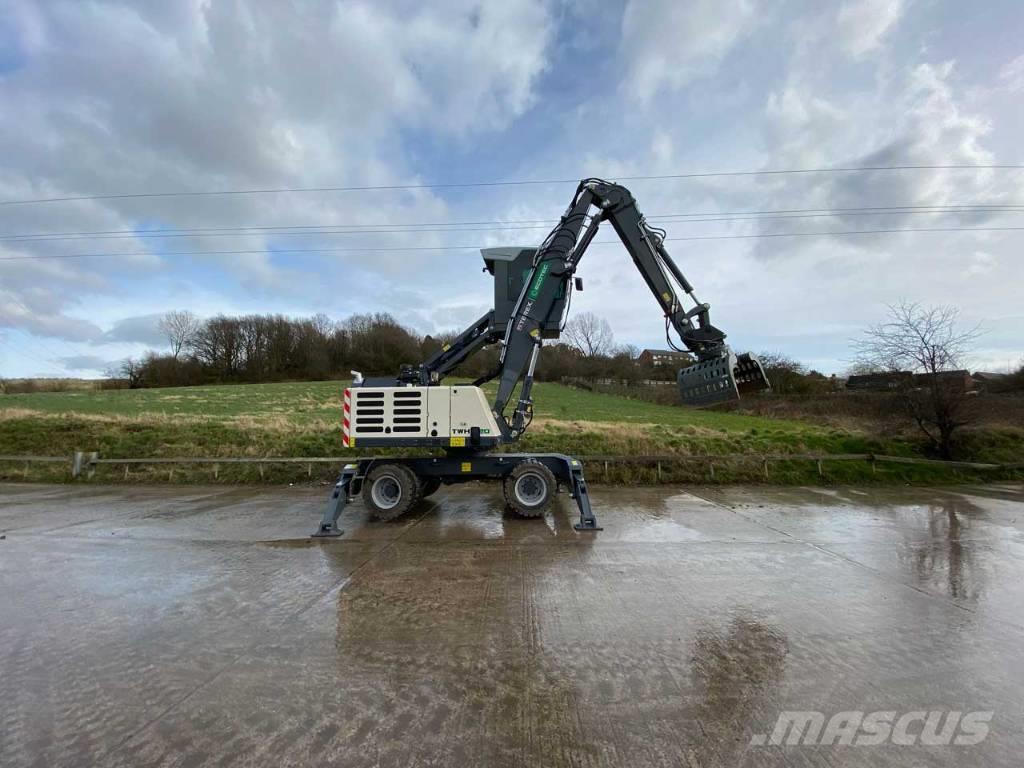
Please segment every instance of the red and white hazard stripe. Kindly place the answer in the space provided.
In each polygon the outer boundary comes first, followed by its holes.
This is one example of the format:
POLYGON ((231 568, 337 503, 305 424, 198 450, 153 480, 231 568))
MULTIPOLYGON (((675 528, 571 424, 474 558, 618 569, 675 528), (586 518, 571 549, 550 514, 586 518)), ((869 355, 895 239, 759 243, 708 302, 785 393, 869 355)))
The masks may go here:
POLYGON ((345 447, 350 447, 351 415, 351 394, 350 389, 345 388, 343 398, 343 429, 342 440, 345 447))

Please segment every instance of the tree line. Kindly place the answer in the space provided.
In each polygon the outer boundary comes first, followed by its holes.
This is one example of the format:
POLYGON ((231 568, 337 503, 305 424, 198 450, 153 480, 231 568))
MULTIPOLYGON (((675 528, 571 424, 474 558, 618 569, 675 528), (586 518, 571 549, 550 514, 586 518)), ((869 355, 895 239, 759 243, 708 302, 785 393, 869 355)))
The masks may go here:
MULTIPOLYGON (((126 359, 114 373, 132 387, 151 387, 292 380, 346 379, 354 369, 369 375, 395 375, 403 364, 415 364, 428 359, 458 334, 420 335, 385 313, 352 315, 341 323, 321 314, 303 318, 257 314, 200 319, 189 311, 173 311, 162 317, 159 327, 167 341, 167 351, 151 351, 140 359, 126 359)), ((957 432, 977 419, 971 390, 945 374, 961 367, 979 338, 980 328, 960 328, 955 307, 928 307, 906 302, 891 306, 886 320, 867 329, 853 344, 858 371, 908 372, 892 393, 892 414, 915 425, 934 453, 944 458, 953 457, 957 432)), ((608 322, 592 313, 580 313, 566 325, 560 342, 547 344, 534 375, 541 381, 609 381, 619 384, 649 379, 675 380, 677 365, 647 365, 635 347, 616 345, 608 322)), ((761 360, 775 395, 814 395, 835 391, 838 383, 781 353, 760 353, 761 360)), ((497 371, 498 345, 493 345, 465 361, 453 374, 471 380, 497 371)), ((1007 379, 1006 386, 1021 385, 1024 369, 1007 379)))
MULTIPOLYGON (((277 314, 223 315, 202 319, 188 311, 172 311, 162 316, 158 327, 168 342, 166 350, 152 350, 140 357, 124 359, 107 373, 133 388, 226 383, 251 383, 290 380, 345 379, 353 369, 368 375, 395 375, 403 364, 416 364, 429 358, 457 336, 457 332, 421 336, 386 313, 356 314, 338 322, 323 314, 297 318, 277 314)), ((566 326, 563 343, 547 343, 536 372, 538 380, 561 380, 565 378, 613 378, 627 380, 656 379, 675 380, 675 367, 646 365, 638 361, 639 350, 631 346, 617 346, 606 321, 583 312, 566 326)), ((498 362, 497 344, 467 359, 454 375, 475 379, 496 369, 498 362)))

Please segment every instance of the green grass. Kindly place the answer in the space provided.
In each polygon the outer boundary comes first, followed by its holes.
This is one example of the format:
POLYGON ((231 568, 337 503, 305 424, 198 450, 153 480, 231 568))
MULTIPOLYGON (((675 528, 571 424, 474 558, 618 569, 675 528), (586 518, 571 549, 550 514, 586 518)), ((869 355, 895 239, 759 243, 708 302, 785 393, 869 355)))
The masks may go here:
POLYGON ((340 418, 343 382, 328 381, 260 384, 224 385, 154 389, 86 391, 10 395, 0 398, 0 411, 21 408, 52 414, 76 413, 80 414, 136 417, 149 416, 186 416, 221 420, 247 416, 258 417, 281 416, 296 424, 308 423, 323 415, 330 415, 340 418))
MULTIPOLYGON (((0 454, 64 455, 78 450, 97 450, 106 458, 148 457, 309 456, 342 456, 350 453, 341 444, 340 426, 342 382, 302 382, 137 390, 81 391, 0 396, 0 454)), ((916 456, 917 444, 907 439, 885 438, 852 429, 837 429, 807 422, 674 407, 572 389, 556 384, 541 383, 535 386, 536 422, 515 450, 563 452, 580 455, 673 455, 682 457, 709 454, 881 453, 916 456)), ((946 468, 888 467, 873 473, 868 465, 830 463, 823 479, 811 461, 774 464, 769 480, 780 482, 850 482, 860 480, 932 481, 958 478, 946 468)), ((971 459, 1019 462, 1024 455, 1024 432, 1017 430, 988 430, 970 436, 971 459)), ((722 462, 717 464, 715 481, 764 481, 763 466, 757 461, 722 462)), ((663 467, 662 480, 709 480, 708 463, 693 460, 663 467)), ((607 480, 654 481, 657 468, 609 468, 607 480)), ((223 470, 218 479, 251 479, 258 472, 254 467, 223 470)), ((267 468, 267 477, 286 480, 297 471, 306 476, 306 468, 267 468)), ((179 478, 209 479, 207 469, 176 470, 179 478)), ((0 465, 0 477, 20 477, 23 468, 0 465)), ((134 479, 159 479, 156 471, 142 470, 134 479)), ((329 476, 332 468, 322 468, 316 476, 329 476)))
MULTIPOLYGON (((328 381, 126 390, 90 391, 9 395, 0 398, 0 410, 26 409, 46 414, 75 414, 126 417, 164 417, 183 416, 222 421, 244 417, 285 419, 288 423, 299 426, 327 419, 340 420, 343 382, 328 381)), ((569 421, 620 422, 631 424, 657 424, 667 427, 693 426, 734 431, 743 431, 765 425, 766 421, 760 417, 684 409, 569 388, 558 384, 540 383, 533 388, 537 418, 569 421)), ((807 428, 798 422, 769 422, 784 431, 807 428)), ((494 384, 484 387, 489 397, 494 394, 494 384)))

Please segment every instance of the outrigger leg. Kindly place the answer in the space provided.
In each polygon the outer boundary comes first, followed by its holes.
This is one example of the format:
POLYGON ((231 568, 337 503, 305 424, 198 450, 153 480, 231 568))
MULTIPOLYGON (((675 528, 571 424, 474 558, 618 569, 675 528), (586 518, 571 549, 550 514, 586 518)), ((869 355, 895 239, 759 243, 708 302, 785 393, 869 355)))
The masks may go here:
POLYGON ((357 474, 358 464, 346 464, 336 483, 317 531, 313 533, 311 537, 339 537, 345 532, 337 528, 337 521, 347 502, 352 482, 357 474))
POLYGON ((574 524, 574 529, 578 531, 598 531, 603 530, 592 511, 587 490, 586 482, 584 478, 582 464, 576 459, 572 459, 569 463, 569 467, 571 483, 571 496, 575 499, 580 511, 580 518, 578 523, 574 524))

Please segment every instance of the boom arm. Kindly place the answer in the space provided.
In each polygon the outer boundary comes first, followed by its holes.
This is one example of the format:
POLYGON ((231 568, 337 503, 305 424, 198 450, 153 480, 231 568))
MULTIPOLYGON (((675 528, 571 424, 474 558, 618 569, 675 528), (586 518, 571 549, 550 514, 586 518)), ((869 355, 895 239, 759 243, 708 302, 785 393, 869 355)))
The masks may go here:
POLYGON ((511 437, 517 437, 527 424, 532 409, 530 395, 534 371, 541 344, 539 326, 547 316, 560 288, 566 287, 602 222, 608 219, 663 311, 667 324, 674 328, 686 348, 697 356, 698 362, 688 374, 690 387, 679 381, 685 397, 700 405, 735 397, 738 382, 756 390, 768 385, 757 360, 748 354, 737 360, 725 343, 725 334, 709 322, 709 304, 698 301, 693 288, 664 247, 665 232, 649 226, 626 187, 594 178, 582 181, 567 211, 536 254, 535 264, 505 334, 501 360, 501 376, 493 410, 500 417, 520 379, 523 383, 510 426, 511 437), (682 304, 679 288, 694 304, 688 309, 682 304))
POLYGON ((680 372, 680 387, 684 400, 699 406, 736 398, 739 391, 766 388, 768 383, 758 362, 752 355, 735 356, 725 343, 726 335, 709 322, 709 304, 698 301, 693 288, 664 247, 665 232, 648 225, 629 190, 620 185, 594 178, 582 180, 568 208, 536 253, 532 268, 506 325, 496 324, 494 311, 485 315, 411 375, 422 385, 435 383, 475 351, 502 339, 498 370, 489 378, 500 377, 493 412, 505 439, 516 440, 532 419, 531 392, 535 368, 542 344, 542 327, 559 304, 558 300, 571 286, 571 280, 602 221, 609 221, 662 309, 668 327, 674 328, 686 349, 697 355, 697 364, 680 372), (516 387, 522 383, 511 421, 503 415, 516 387), (691 300, 693 307, 683 307, 681 292, 691 300))

